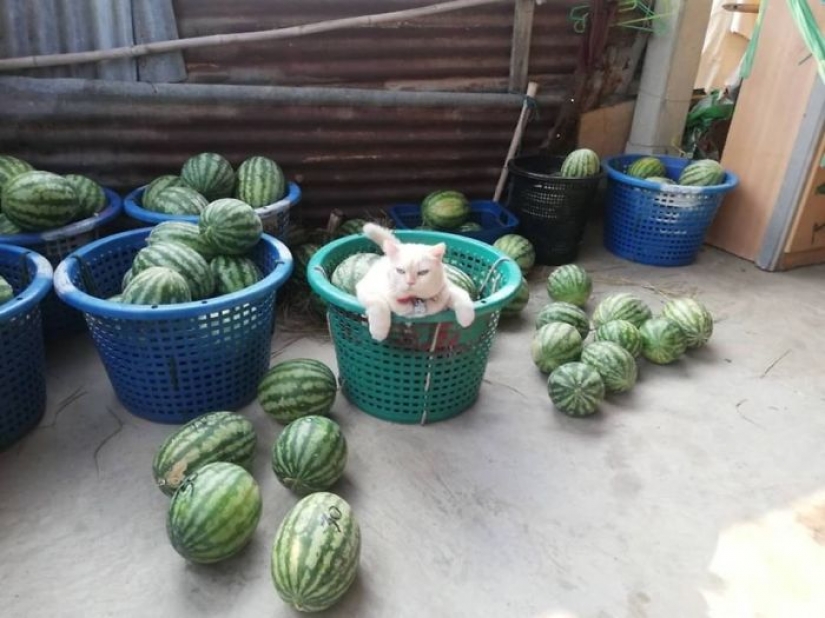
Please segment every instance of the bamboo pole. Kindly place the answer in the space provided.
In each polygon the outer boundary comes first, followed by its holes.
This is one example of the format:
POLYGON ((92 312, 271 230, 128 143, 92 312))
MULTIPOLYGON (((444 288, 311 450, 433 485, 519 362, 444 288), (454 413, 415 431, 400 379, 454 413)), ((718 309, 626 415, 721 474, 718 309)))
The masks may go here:
POLYGON ((500 176, 492 201, 499 201, 508 177, 508 163, 513 157, 520 144, 521 140, 526 124, 530 106, 536 94, 538 87, 537 82, 529 82, 527 89, 526 96, 523 102, 521 111, 500 176))
POLYGON ((126 58, 135 58, 152 54, 158 54, 202 47, 255 42, 291 38, 349 28, 361 27, 407 20, 465 9, 504 2, 511 3, 515 0, 451 0, 451 1, 410 9, 353 17, 337 19, 294 26, 246 33, 220 34, 157 42, 101 50, 0 59, 0 72, 27 69, 70 65, 126 58))

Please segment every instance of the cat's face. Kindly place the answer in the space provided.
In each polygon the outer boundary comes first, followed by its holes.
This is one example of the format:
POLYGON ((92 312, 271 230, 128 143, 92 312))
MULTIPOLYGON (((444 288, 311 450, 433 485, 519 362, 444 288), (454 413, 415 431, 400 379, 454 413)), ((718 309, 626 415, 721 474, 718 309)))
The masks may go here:
POLYGON ((390 263, 390 276, 393 288, 422 298, 427 298, 436 294, 443 286, 444 279, 442 259, 446 248, 443 242, 433 246, 409 243, 405 244, 388 242, 384 249, 390 263))

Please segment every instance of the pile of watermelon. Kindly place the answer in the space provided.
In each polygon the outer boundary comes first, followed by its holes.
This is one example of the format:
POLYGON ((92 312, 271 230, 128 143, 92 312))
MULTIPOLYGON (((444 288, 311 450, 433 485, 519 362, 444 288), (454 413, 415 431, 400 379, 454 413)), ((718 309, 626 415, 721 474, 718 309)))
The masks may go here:
MULTIPOLYGON (((337 394, 337 382, 330 368, 318 360, 300 358, 278 363, 267 372, 259 386, 258 399, 265 413, 284 426, 270 448, 271 467, 278 481, 300 497, 275 530, 271 548, 270 572, 277 594, 298 611, 313 612, 327 609, 339 601, 354 582, 360 559, 361 537, 359 525, 348 502, 329 490, 341 479, 347 462, 347 443, 340 426, 328 416, 337 394)), ((220 411, 199 416, 170 434, 157 449, 152 463, 154 480, 163 493, 171 497, 166 518, 166 534, 173 548, 188 561, 206 564, 222 561, 238 554, 251 540, 259 525, 263 504, 260 486, 251 473, 258 440, 253 424, 243 416, 232 412, 220 411)))
POLYGON ((257 245, 262 235, 261 220, 250 205, 233 198, 222 198, 209 203, 200 215, 198 224, 174 221, 163 222, 154 227, 147 238, 147 246, 137 253, 129 270, 124 274, 120 294, 110 297, 110 301, 141 305, 168 305, 205 299, 239 291, 258 282, 264 276, 248 254, 257 245))
POLYGON ((14 297, 14 291, 11 285, 4 277, 0 275, 0 306, 13 299, 14 297))
POLYGON ((478 223, 470 220, 471 208, 469 199, 461 192, 453 190, 440 190, 429 193, 420 203, 421 223, 416 229, 454 232, 472 232, 482 230, 482 226, 478 223))
POLYGON ((644 156, 632 162, 624 171, 628 176, 665 186, 687 186, 704 187, 718 185, 724 182, 726 171, 717 161, 710 159, 704 159, 693 161, 685 166, 677 178, 668 178, 666 167, 660 159, 654 156, 644 156))
POLYGON ((705 346, 713 333, 713 319, 706 307, 694 299, 685 297, 674 298, 666 302, 657 317, 644 301, 632 294, 623 292, 609 295, 600 301, 590 317, 584 308, 592 293, 592 281, 588 273, 578 265, 570 264, 555 269, 548 277, 547 290, 551 301, 537 314, 536 331, 531 343, 532 359, 541 372, 549 375, 547 385, 550 398, 560 411, 571 416, 587 416, 595 413, 607 394, 627 392, 635 386, 638 376, 637 359, 642 358, 651 363, 663 365, 675 362, 688 350, 705 346))
POLYGON ((76 174, 59 175, 48 171, 37 170, 27 162, 9 155, 0 155, 0 235, 14 235, 22 233, 41 232, 62 227, 73 222, 93 217, 107 206, 107 199, 103 189, 97 182, 85 176, 76 174))
POLYGON ((261 156, 249 157, 240 164, 236 171, 227 159, 217 153, 205 152, 191 157, 184 162, 179 175, 168 174, 160 176, 147 185, 142 196, 141 205, 144 209, 163 214, 199 216, 209 203, 219 199, 232 198, 245 202, 255 209, 267 206, 283 198, 287 191, 287 184, 283 171, 274 160, 261 156))

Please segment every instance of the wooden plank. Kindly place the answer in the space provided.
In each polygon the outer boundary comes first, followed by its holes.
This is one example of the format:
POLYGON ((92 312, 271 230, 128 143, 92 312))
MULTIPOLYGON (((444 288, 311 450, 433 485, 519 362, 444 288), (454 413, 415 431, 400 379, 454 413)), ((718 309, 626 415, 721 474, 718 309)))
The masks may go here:
POLYGON ((817 192, 818 187, 825 184, 825 168, 820 167, 820 161, 825 152, 825 133, 823 133, 817 153, 812 162, 803 193, 803 199, 796 218, 785 253, 790 253, 820 248, 825 248, 825 195, 817 192))
POLYGON ((509 92, 524 92, 528 83, 529 59, 533 22, 535 0, 516 0, 511 51, 509 85, 509 92))
POLYGON ((788 270, 799 267, 814 265, 825 263, 825 247, 815 249, 784 254, 781 258, 778 266, 778 270, 788 270))
POLYGON ((635 107, 635 99, 583 113, 580 120, 577 144, 581 147, 591 148, 602 158, 609 156, 623 153, 625 149, 632 125, 635 107))
MULTIPOLYGON (((816 76, 815 62, 802 62, 809 54, 785 2, 770 2, 767 9, 751 76, 743 82, 721 163, 740 177, 740 186, 726 198, 707 236, 708 243, 752 261, 759 253, 767 226, 775 207, 816 76)), ((820 5, 813 10, 825 23, 825 5, 820 5)))

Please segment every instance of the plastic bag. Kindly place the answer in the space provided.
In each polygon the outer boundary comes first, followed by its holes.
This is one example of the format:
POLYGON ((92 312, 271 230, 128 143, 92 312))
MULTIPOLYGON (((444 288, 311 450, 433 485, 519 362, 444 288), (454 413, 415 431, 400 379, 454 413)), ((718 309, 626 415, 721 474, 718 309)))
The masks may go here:
POLYGON ((694 104, 687 116, 681 149, 687 157, 693 159, 704 158, 719 159, 721 151, 721 145, 717 143, 719 141, 718 129, 729 121, 733 115, 735 104, 733 100, 720 90, 714 90, 694 104))

